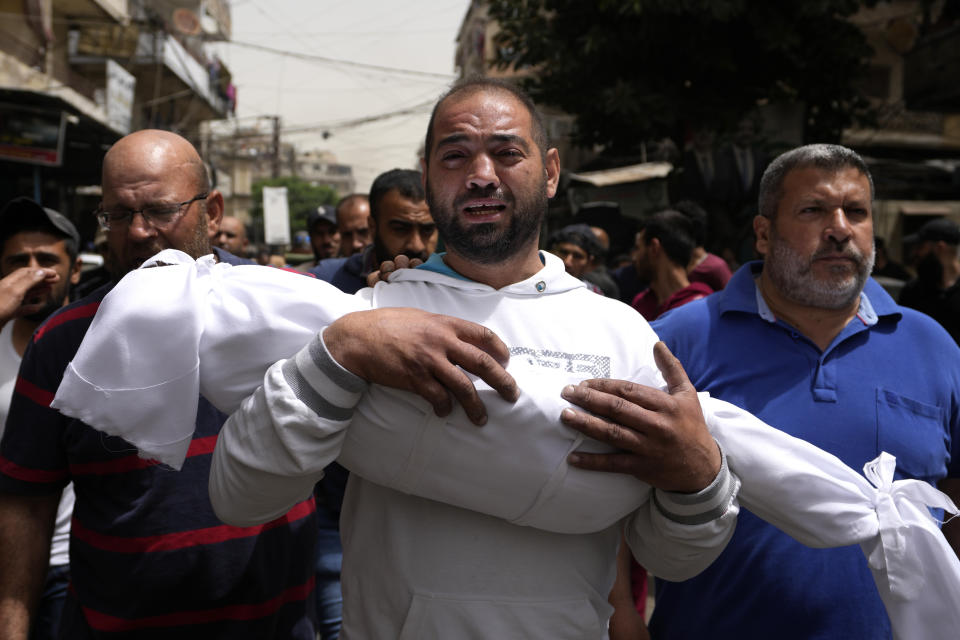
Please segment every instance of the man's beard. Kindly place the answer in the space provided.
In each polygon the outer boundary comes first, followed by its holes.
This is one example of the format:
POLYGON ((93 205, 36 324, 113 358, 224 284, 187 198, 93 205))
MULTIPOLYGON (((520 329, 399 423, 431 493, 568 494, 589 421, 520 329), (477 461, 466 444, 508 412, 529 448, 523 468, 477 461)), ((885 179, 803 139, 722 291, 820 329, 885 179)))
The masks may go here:
POLYGON ((62 307, 67 295, 67 287, 61 292, 52 293, 50 297, 41 309, 33 313, 24 316, 28 321, 40 323, 53 313, 62 307))
POLYGON ((500 188, 477 189, 457 197, 449 209, 438 203, 428 178, 426 185, 426 200, 446 249, 470 261, 482 264, 495 264, 515 256, 536 239, 548 206, 546 181, 541 182, 530 198, 516 199, 512 193, 500 188), (503 228, 496 222, 465 225, 459 214, 466 202, 478 198, 495 198, 514 209, 507 228, 503 228))
POLYGON ((774 284, 784 297, 796 303, 817 308, 836 310, 851 306, 859 296, 873 267, 876 252, 872 248, 866 257, 856 246, 849 242, 844 246, 829 241, 822 244, 809 259, 797 253, 776 233, 775 226, 771 225, 770 249, 763 267, 774 284), (851 275, 848 270, 840 267, 831 268, 830 272, 833 277, 828 280, 819 280, 813 274, 813 264, 819 257, 839 254, 849 258, 855 263, 855 272, 851 275))
POLYGON ((638 280, 641 282, 650 283, 653 279, 653 269, 648 256, 644 256, 642 259, 635 261, 634 265, 638 280))
POLYGON ((210 254, 212 251, 208 229, 209 219, 207 214, 203 211, 198 220, 194 233, 179 250, 187 254, 194 259, 210 254))

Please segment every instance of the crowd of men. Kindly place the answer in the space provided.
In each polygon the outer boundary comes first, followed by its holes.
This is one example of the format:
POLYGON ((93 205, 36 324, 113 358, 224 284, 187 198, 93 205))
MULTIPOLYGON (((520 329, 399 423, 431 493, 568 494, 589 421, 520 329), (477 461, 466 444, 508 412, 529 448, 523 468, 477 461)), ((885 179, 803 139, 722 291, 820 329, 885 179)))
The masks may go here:
MULTIPOLYGON (((629 259, 608 256, 613 228, 577 223, 539 237, 559 179, 559 158, 530 99, 510 85, 486 80, 457 84, 437 102, 428 126, 421 171, 396 169, 377 176, 369 190, 317 208, 306 219, 314 260, 294 267, 349 294, 364 288, 385 264, 423 264, 396 282, 381 284, 386 307, 411 306, 426 312, 385 308, 342 316, 288 360, 266 372, 263 386, 230 417, 200 396, 194 434, 180 471, 138 457, 135 448, 49 406, 101 303, 122 277, 165 248, 234 265, 253 265, 245 224, 228 215, 196 149, 177 134, 145 129, 122 138, 104 156, 99 224, 106 234, 109 283, 72 302, 69 289, 80 281, 79 234, 68 218, 27 198, 15 198, 0 213, 0 414, 6 419, 0 449, 0 640, 34 638, 336 638, 498 638, 890 638, 890 623, 860 548, 809 549, 737 504, 738 481, 707 428, 697 390, 729 402, 860 469, 883 450, 897 456, 897 477, 923 479, 957 500, 960 490, 960 226, 948 219, 933 220, 905 239, 915 256, 916 276, 903 289, 900 306, 874 278, 873 180, 858 154, 835 144, 798 147, 767 163, 754 153, 736 162, 749 176, 739 190, 758 200, 753 227, 758 258, 735 268, 707 249, 712 213, 690 200, 651 214, 637 230, 629 259), (564 425, 615 448, 572 451, 568 464, 590 478, 622 474, 649 484, 652 498, 613 526, 587 534, 555 533, 424 498, 350 474, 336 463, 354 408, 372 384, 414 392, 444 415, 460 404, 470 422, 483 425, 493 402, 517 401, 516 427, 524 426, 525 383, 550 375, 559 358, 587 372, 564 388, 564 425), (543 366, 530 379, 504 367, 512 355, 543 366), (656 577, 655 606, 646 627, 644 566, 656 577), (506 399, 477 395, 476 378, 506 399)), ((377 396, 383 420, 403 422, 410 409, 377 396)), ((690 163, 711 179, 714 165, 693 151, 690 163)), ((943 529, 954 548, 960 550, 960 526, 943 529)))

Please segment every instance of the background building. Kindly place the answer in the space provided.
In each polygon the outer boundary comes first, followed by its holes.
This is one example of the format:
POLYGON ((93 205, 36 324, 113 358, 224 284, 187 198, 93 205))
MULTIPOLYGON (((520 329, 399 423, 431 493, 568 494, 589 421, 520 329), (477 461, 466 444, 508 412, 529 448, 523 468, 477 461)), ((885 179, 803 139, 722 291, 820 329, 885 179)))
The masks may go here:
POLYGON ((874 54, 862 89, 878 111, 876 127, 845 130, 842 141, 868 158, 877 185, 876 228, 878 235, 885 237, 894 257, 901 258, 901 238, 915 231, 931 217, 946 215, 960 221, 960 87, 950 79, 960 77, 960 9, 955 2, 926 3, 915 0, 899 0, 861 9, 851 20, 865 33, 874 54))
POLYGON ((92 239, 95 225, 91 212, 99 199, 100 170, 104 151, 121 136, 133 130, 150 127, 173 130, 198 143, 201 121, 225 117, 234 111, 236 95, 228 70, 209 48, 209 42, 230 38, 230 15, 227 0, 0 0, 0 201, 27 194, 73 218, 86 241, 92 239))
POLYGON ((247 126, 240 126, 236 120, 210 121, 202 126, 201 151, 213 169, 218 188, 224 193, 226 214, 238 218, 248 225, 252 224, 251 212, 255 207, 252 199, 254 182, 271 178, 299 178, 313 186, 326 186, 334 190, 339 198, 357 190, 352 166, 340 163, 331 152, 320 150, 301 151, 294 145, 281 140, 280 119, 272 116, 253 119, 247 126))

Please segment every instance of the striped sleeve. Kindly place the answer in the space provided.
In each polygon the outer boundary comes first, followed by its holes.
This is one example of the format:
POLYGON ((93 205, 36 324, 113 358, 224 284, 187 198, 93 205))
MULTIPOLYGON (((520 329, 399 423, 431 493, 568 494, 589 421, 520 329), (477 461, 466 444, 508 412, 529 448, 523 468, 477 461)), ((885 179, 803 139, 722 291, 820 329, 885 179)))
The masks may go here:
POLYGON ((344 368, 332 358, 323 341, 322 331, 292 358, 283 364, 282 369, 284 378, 294 395, 320 416, 341 421, 349 419, 367 385, 365 381, 344 368))
POLYGON ((340 366, 330 355, 324 343, 322 332, 290 359, 277 362, 267 371, 263 383, 225 423, 215 448, 209 483, 210 497, 218 516, 225 522, 239 526, 248 526, 269 521, 281 515, 310 494, 326 467, 338 456, 354 410, 367 386, 366 382, 340 366))
POLYGON ((710 565, 722 552, 733 533, 739 511, 738 494, 741 480, 729 469, 723 450, 721 468, 713 482, 701 491, 691 494, 655 490, 653 499, 630 516, 624 524, 624 536, 635 558, 654 575, 672 581, 686 580, 696 575, 710 565))
POLYGON ((683 493, 654 489, 654 501, 656 506, 665 517, 677 523, 691 525, 703 524, 723 516, 735 498, 739 484, 727 465, 726 456, 721 449, 721 468, 712 483, 697 493, 683 493))

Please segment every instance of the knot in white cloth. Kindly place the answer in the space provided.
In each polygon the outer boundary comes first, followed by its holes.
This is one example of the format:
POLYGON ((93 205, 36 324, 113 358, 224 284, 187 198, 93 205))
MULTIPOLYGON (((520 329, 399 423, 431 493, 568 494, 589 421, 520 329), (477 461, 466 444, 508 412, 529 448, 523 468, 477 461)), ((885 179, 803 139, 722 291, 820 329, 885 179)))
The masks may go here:
POLYGON ((936 529, 939 524, 927 507, 942 509, 951 513, 957 513, 957 508, 947 496, 926 482, 909 479, 893 481, 897 461, 890 453, 882 452, 877 458, 864 465, 864 475, 876 489, 873 500, 879 527, 879 544, 872 545, 868 552, 868 560, 871 568, 885 573, 892 596, 906 600, 913 600, 920 594, 926 578, 922 571, 918 571, 919 561, 916 556, 923 547, 907 544, 911 528, 936 529))

